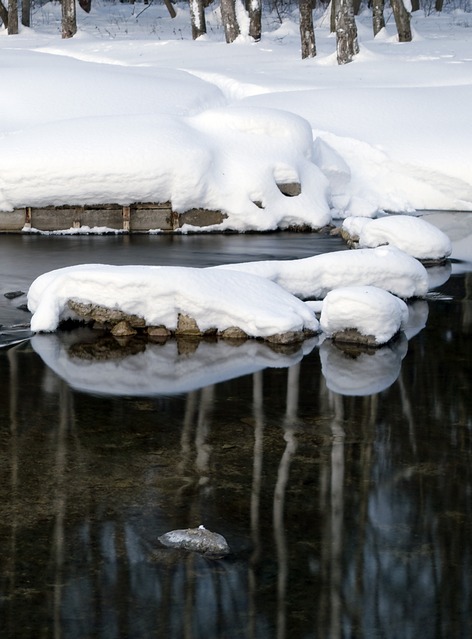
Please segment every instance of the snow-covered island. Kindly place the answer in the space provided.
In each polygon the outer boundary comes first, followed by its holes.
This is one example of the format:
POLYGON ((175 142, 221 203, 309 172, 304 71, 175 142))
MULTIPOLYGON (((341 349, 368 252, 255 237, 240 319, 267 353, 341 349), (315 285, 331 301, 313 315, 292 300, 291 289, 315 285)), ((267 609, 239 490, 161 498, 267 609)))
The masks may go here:
POLYGON ((32 313, 31 328, 34 332, 52 332, 67 320, 85 322, 109 330, 117 337, 130 336, 141 330, 151 337, 165 339, 170 336, 212 337, 235 339, 260 338, 280 344, 299 342, 320 331, 316 315, 320 305, 311 302, 325 298, 321 313, 321 328, 326 335, 342 341, 354 341, 376 346, 386 343, 398 333, 408 320, 408 309, 403 299, 423 297, 428 291, 428 278, 426 270, 417 260, 394 247, 384 246, 374 249, 329 253, 298 260, 253 262, 204 268, 149 266, 115 266, 99 264, 86 264, 60 269, 43 274, 34 281, 28 292, 28 306, 32 313))

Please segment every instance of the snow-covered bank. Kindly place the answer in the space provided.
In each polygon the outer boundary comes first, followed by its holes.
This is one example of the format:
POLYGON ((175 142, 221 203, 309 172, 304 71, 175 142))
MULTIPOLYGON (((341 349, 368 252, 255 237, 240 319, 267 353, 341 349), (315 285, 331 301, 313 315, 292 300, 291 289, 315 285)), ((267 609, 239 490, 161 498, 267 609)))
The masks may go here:
POLYGON ((472 102, 471 15, 452 13, 429 17, 413 14, 414 42, 398 45, 391 23, 373 40, 368 10, 357 18, 361 51, 353 63, 339 68, 334 60, 334 42, 328 31, 328 21, 318 14, 316 59, 300 61, 297 16, 287 14, 280 25, 267 15, 262 40, 258 44, 243 36, 234 45, 225 45, 218 10, 208 12, 209 35, 195 42, 191 41, 188 5, 179 4, 176 18, 172 21, 163 5, 151 4, 137 17, 136 5, 96 1, 89 15, 78 12, 79 34, 69 41, 62 41, 58 33, 60 5, 51 2, 38 8, 33 17, 33 28, 10 37, 0 28, 3 90, 0 104, 0 210, 43 205, 170 200, 176 212, 195 207, 221 210, 228 215, 219 228, 262 230, 296 225, 323 226, 334 216, 374 216, 381 210, 406 212, 415 209, 472 210, 472 164, 469 135, 469 106, 472 102), (294 197, 283 196, 276 184, 295 181, 301 185, 301 194, 294 197))

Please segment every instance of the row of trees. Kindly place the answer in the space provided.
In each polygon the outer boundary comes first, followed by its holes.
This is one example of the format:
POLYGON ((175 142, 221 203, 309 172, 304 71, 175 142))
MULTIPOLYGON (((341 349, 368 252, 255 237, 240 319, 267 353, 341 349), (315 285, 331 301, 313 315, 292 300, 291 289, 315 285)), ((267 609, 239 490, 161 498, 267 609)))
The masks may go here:
MULTIPOLYGON (((330 31, 336 34, 337 59, 339 64, 348 64, 359 51, 355 13, 359 12, 360 0, 330 0, 331 12, 330 31)), ((317 0, 298 0, 300 36, 301 40, 301 53, 302 59, 316 57, 316 44, 314 31, 313 12, 317 0)), ((237 17, 237 0, 221 0, 221 15, 227 43, 232 43, 240 34, 240 29, 237 17)), ((410 23, 410 14, 406 8, 403 0, 390 0, 400 42, 409 42, 412 38, 410 23)), ((190 5, 193 39, 198 38, 206 33, 205 8, 211 3, 206 0, 190 0, 190 5)), ((261 27, 262 5, 261 0, 245 0, 245 9, 249 18, 249 35, 257 42, 261 37, 261 27)), ((373 31, 376 36, 385 25, 384 12, 384 0, 372 0, 373 24, 373 31)))
MULTIPOLYGON (((331 0, 331 31, 336 34, 337 59, 339 64, 348 64, 359 51, 355 15, 359 10, 360 0, 331 0)), ((316 57, 316 46, 313 19, 314 0, 298 0, 300 20, 301 55, 302 59, 316 57)), ((227 43, 232 43, 240 34, 237 5, 242 0, 220 0, 221 16, 227 43)), ((410 14, 406 8, 403 0, 390 0, 400 42, 411 42, 410 14)), ((190 11, 192 31, 192 37, 196 39, 206 33, 205 10, 212 0, 190 0, 190 11)), ((245 10, 249 18, 249 35, 256 41, 261 39, 262 0, 245 0, 245 10)), ((76 8, 76 0, 62 0, 62 38, 72 38, 77 31, 76 8)), ((9 34, 17 34, 19 27, 19 11, 18 0, 8 0, 8 8, 0 1, 0 19, 7 28, 9 34)), ((372 0, 373 30, 375 36, 385 25, 384 14, 384 0, 372 0)), ((22 25, 30 27, 30 0, 21 0, 22 25)), ((91 0, 79 0, 80 5, 86 12, 90 11, 91 0)), ((176 15, 170 0, 164 0, 172 18, 176 15)))

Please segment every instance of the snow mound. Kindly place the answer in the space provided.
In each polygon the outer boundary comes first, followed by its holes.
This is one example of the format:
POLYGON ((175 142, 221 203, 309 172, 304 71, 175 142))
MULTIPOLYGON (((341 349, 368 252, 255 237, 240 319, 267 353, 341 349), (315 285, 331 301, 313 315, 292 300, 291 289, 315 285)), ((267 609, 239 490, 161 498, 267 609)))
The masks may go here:
POLYGON ((419 261, 396 248, 391 246, 383 246, 375 249, 361 249, 357 251, 344 251, 329 253, 292 261, 271 261, 251 262, 218 266, 213 268, 246 272, 272 280, 294 295, 302 299, 323 299, 331 290, 344 286, 376 286, 405 299, 413 297, 423 297, 428 291, 428 278, 426 269, 419 261))
POLYGON ((181 213, 197 208, 220 211, 225 214, 225 221, 215 226, 220 230, 263 231, 302 225, 317 229, 330 223, 331 216, 327 199, 328 184, 323 174, 311 160, 312 132, 307 122, 297 115, 273 109, 249 107, 210 108, 199 114, 190 116, 159 113, 134 114, 132 118, 122 114, 86 116, 41 123, 27 129, 13 132, 0 140, 0 211, 29 206, 102 204, 113 203, 127 205, 137 202, 170 202, 174 212, 181 213), (300 185, 301 193, 295 197, 287 197, 277 185, 294 182, 300 185), (31 154, 31 146, 45 149, 43 154, 31 154))
POLYGON ((178 267, 140 266, 114 266, 99 264, 87 264, 60 269, 43 274, 32 283, 28 293, 28 306, 33 315, 30 328, 35 332, 53 332, 62 320, 77 318, 68 306, 69 300, 99 305, 143 318, 148 326, 164 326, 171 330, 176 330, 179 314, 187 314, 196 321, 201 332, 213 329, 224 330, 237 325, 250 336, 266 338, 278 334, 305 330, 318 331, 319 326, 315 316, 307 305, 271 281, 250 274, 219 270, 178 267))
POLYGON ((405 215, 391 215, 372 220, 364 217, 349 217, 344 220, 342 227, 343 235, 347 235, 352 242, 357 242, 360 248, 373 248, 386 244, 394 246, 417 259, 426 260, 443 260, 451 254, 452 247, 449 237, 439 229, 421 218, 405 215))
POLYGON ((404 301, 381 289, 370 286, 362 287, 361 286, 339 288, 328 293, 324 301, 320 319, 320 325, 322 330, 327 336, 344 341, 355 341, 350 331, 354 331, 360 334, 359 342, 370 340, 373 345, 379 345, 387 343, 396 334, 408 320, 408 308, 404 301))

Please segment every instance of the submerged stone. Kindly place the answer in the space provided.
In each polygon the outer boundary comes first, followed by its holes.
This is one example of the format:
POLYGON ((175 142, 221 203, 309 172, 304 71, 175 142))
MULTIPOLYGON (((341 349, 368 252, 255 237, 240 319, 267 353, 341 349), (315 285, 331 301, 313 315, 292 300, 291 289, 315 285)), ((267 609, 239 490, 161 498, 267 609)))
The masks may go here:
POLYGON ((230 553, 230 549, 226 540, 222 535, 209 531, 202 525, 197 528, 190 529, 181 529, 168 532, 158 538, 159 542, 167 547, 172 548, 182 549, 216 557, 221 557, 230 553))

